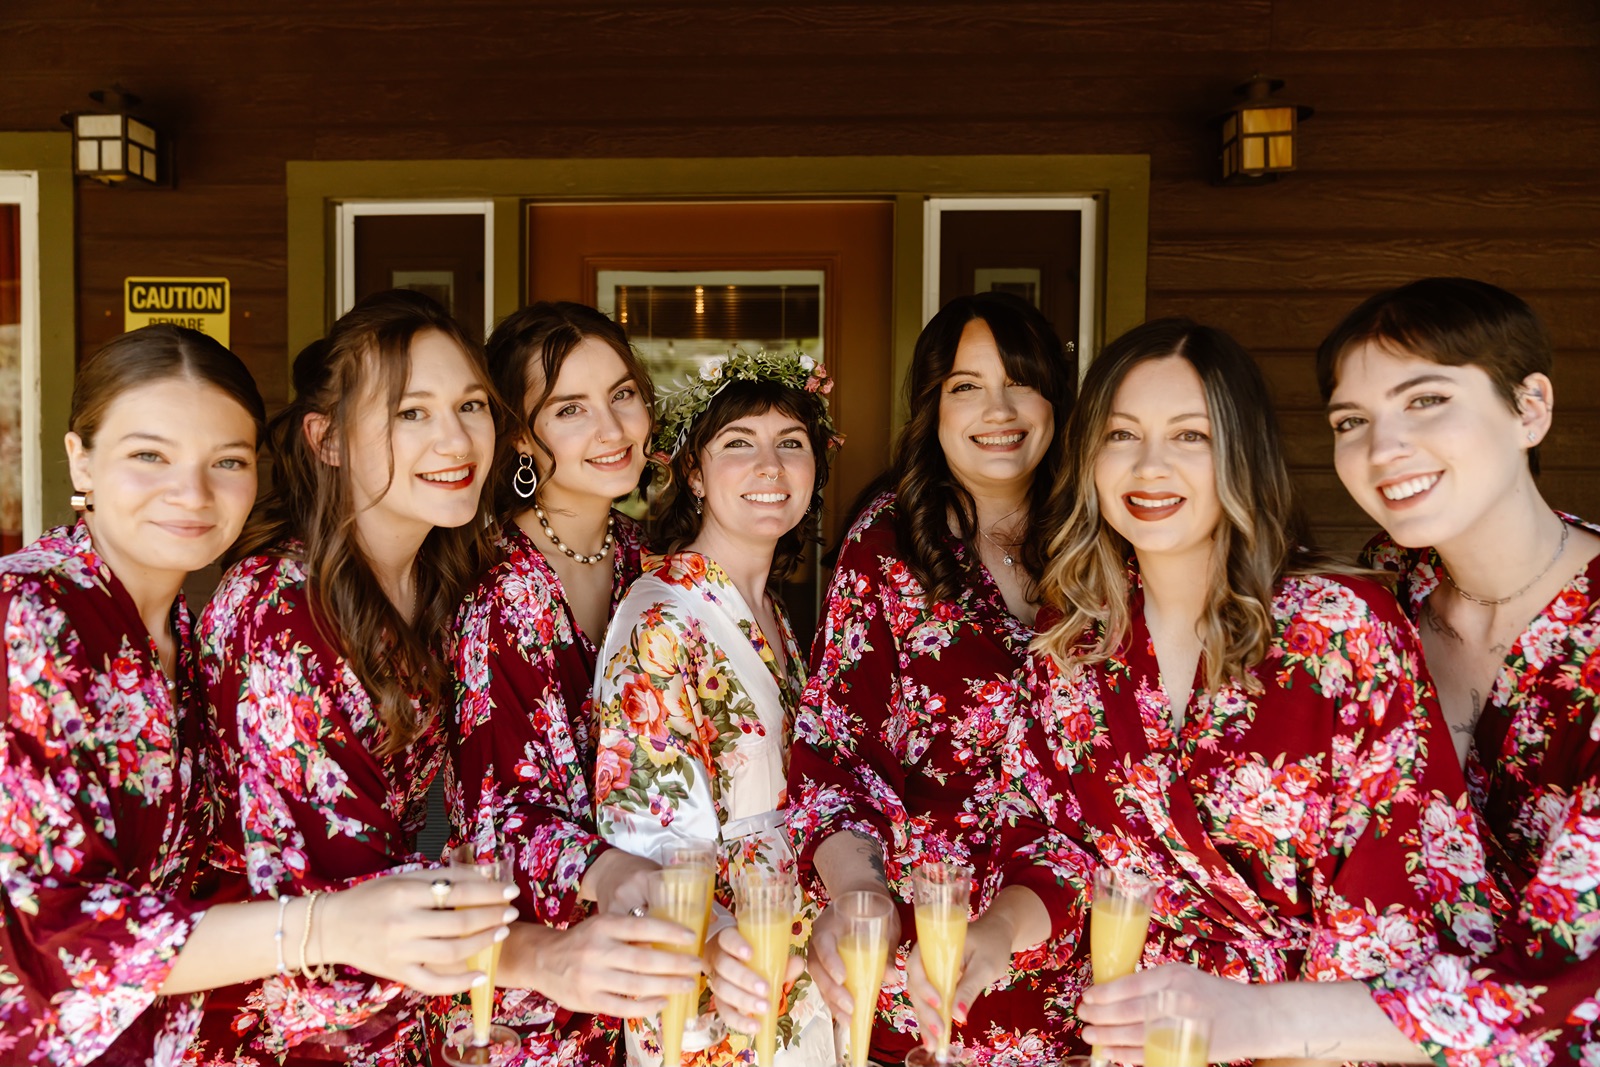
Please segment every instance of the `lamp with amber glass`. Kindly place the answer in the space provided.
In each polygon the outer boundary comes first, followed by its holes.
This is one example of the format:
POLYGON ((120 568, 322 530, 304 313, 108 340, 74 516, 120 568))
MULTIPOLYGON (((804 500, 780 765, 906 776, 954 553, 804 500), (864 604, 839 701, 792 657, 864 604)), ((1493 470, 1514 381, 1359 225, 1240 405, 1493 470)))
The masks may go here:
POLYGON ((1224 184, 1257 184, 1276 180, 1280 173, 1295 170, 1297 126, 1313 114, 1311 107, 1273 99, 1273 95, 1284 86, 1282 81, 1258 75, 1234 90, 1244 99, 1221 116, 1220 181, 1224 184))

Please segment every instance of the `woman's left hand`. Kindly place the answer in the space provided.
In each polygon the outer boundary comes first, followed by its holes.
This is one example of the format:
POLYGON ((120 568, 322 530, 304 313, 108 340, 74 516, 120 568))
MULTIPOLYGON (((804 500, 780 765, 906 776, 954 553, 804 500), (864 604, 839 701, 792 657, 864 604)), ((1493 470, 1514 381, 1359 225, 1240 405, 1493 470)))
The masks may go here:
POLYGON ((1280 1021, 1264 1003, 1271 990, 1270 984, 1246 984, 1208 974, 1188 964, 1166 964, 1086 989, 1080 1001, 1077 1014, 1086 1024, 1082 1038, 1115 1062, 1143 1064, 1146 1000, 1162 989, 1179 990, 1186 1003, 1186 1013, 1211 1020, 1210 1061, 1219 1062, 1286 1054, 1273 1032, 1280 1021))
MULTIPOLYGON (((952 1024, 965 1024, 972 1003, 994 982, 1008 972, 1012 955, 1013 927, 1007 922, 1000 921, 991 911, 970 924, 967 930, 963 951, 961 977, 956 986, 952 1011, 952 1024)), ((907 966, 907 993, 916 1014, 923 1044, 931 1050, 937 1041, 941 1027, 939 996, 926 974, 918 945, 913 947, 907 966)))

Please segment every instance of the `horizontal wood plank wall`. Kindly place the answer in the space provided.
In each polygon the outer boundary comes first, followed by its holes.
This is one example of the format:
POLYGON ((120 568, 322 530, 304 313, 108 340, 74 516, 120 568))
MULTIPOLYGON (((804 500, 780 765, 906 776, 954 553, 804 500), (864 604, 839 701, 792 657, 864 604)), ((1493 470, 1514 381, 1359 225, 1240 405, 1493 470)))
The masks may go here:
POLYGON ((121 330, 121 279, 132 274, 221 275, 233 280, 235 347, 256 371, 270 402, 285 398, 285 161, 293 159, 361 159, 1147 152, 1152 157, 1150 314, 1186 314, 1232 330, 1260 356, 1282 405, 1291 455, 1321 533, 1342 546, 1357 544, 1372 527, 1337 486, 1309 353, 1337 318, 1371 291, 1431 272, 1475 275, 1519 291, 1546 316, 1558 347, 1559 413, 1544 480, 1554 504, 1600 519, 1600 15, 1591 0, 1341 0, 1126 0, 1090 5, 946 0, 772 3, 491 0, 344 1, 335 5, 287 0, 243 14, 216 0, 169 0, 136 13, 109 0, 14 0, 0 10, 0 130, 57 129, 59 113, 85 105, 84 93, 117 80, 147 99, 142 112, 172 134, 179 149, 176 190, 80 188, 78 206, 79 341, 86 352, 121 330), (1289 95, 1318 109, 1303 131, 1300 172, 1269 188, 1211 188, 1206 117, 1230 100, 1230 87, 1257 71, 1286 79, 1289 95))

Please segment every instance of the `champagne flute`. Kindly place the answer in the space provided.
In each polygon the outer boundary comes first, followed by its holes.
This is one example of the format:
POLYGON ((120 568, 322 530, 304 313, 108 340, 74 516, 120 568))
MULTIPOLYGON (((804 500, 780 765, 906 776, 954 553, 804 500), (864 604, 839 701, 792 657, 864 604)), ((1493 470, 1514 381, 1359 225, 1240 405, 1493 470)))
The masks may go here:
MULTIPOLYGON (((1090 924, 1091 960, 1094 984, 1102 984, 1133 973, 1143 953, 1151 917, 1151 883, 1135 873, 1119 873, 1116 869, 1102 866, 1095 870, 1090 924)), ((1107 1061, 1097 1047, 1091 1051, 1093 1058, 1102 1063, 1107 1061)))
POLYGON ((907 1056, 906 1067, 947 1067, 966 1064, 971 1060, 960 1047, 951 1045, 953 1001, 960 977, 969 917, 972 867, 952 862, 928 861, 920 865, 911 873, 918 943, 924 972, 938 994, 941 1029, 933 1053, 920 1045, 907 1056))
MULTIPOLYGON (((453 1028, 446 1037, 442 1057, 453 1067, 496 1067, 509 1062, 521 1052, 521 1038, 512 1028, 492 1022, 496 970, 502 944, 498 941, 476 953, 467 962, 468 967, 486 974, 489 981, 470 989, 472 1023, 453 1028)), ((466 844, 452 849, 449 854, 449 871, 452 878, 483 877, 508 884, 514 880, 514 848, 508 844, 500 844, 492 856, 480 856, 472 845, 466 844)))
POLYGON ((756 1043, 756 1067, 773 1067, 776 1055, 777 1023, 781 1010, 784 980, 791 948, 796 907, 797 881, 793 871, 767 871, 747 866, 736 883, 739 932, 754 950, 749 965, 768 985, 768 997, 756 1043))
MULTIPOLYGON (((703 947, 709 915, 708 902, 712 895, 713 876, 707 868, 698 864, 682 864, 652 872, 647 876, 646 887, 650 916, 676 923, 690 930, 696 936, 692 945, 656 944, 656 948, 698 957, 703 947)), ((661 1014, 660 1031, 663 1067, 677 1067, 681 1063, 686 1024, 699 1005, 696 991, 668 994, 667 1003, 661 1014)))
MULTIPOLYGON (((847 1030, 848 1036, 847 1055, 840 1058, 840 1067, 867 1067, 871 1036, 879 994, 882 986, 890 948, 888 926, 893 913, 893 904, 881 893, 870 891, 852 891, 840 895, 831 905, 839 914, 844 929, 836 946, 845 969, 845 987, 854 1002, 847 1030)), ((846 1030, 842 1022, 838 1028, 846 1030)))
MULTIPOLYGON (((709 929, 715 898, 715 887, 720 874, 718 860, 718 842, 697 838, 670 839, 660 850, 659 861, 664 868, 687 866, 701 867, 709 873, 712 890, 705 898, 705 929, 709 929)), ((693 1009, 689 1014, 684 1029, 684 1044, 687 1049, 693 1051, 711 1047, 723 1038, 726 1029, 714 1013, 700 1013, 699 1009, 705 989, 705 975, 697 975, 697 986, 691 1002, 693 1009)))
POLYGON ((1164 989, 1146 998, 1146 1022, 1144 1048, 1145 1067, 1204 1067, 1208 1064, 1211 1020, 1200 1016, 1192 999, 1177 990, 1164 989))

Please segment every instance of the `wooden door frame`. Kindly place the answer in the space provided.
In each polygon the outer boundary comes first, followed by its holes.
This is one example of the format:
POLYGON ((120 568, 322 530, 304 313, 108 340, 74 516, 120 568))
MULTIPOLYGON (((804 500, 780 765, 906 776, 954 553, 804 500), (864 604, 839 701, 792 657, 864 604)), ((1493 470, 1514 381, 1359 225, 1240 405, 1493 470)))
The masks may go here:
POLYGON ((525 257, 521 204, 526 201, 808 199, 884 198, 895 202, 892 324, 893 426, 905 420, 903 383, 923 317, 924 203, 929 196, 1092 195, 1103 203, 1097 343, 1144 320, 1148 253, 1149 157, 1145 155, 995 156, 894 156, 601 159, 293 161, 287 163, 288 358, 325 331, 330 321, 333 217, 336 204, 346 199, 494 199, 495 207, 493 308, 496 320, 521 306, 525 257))

